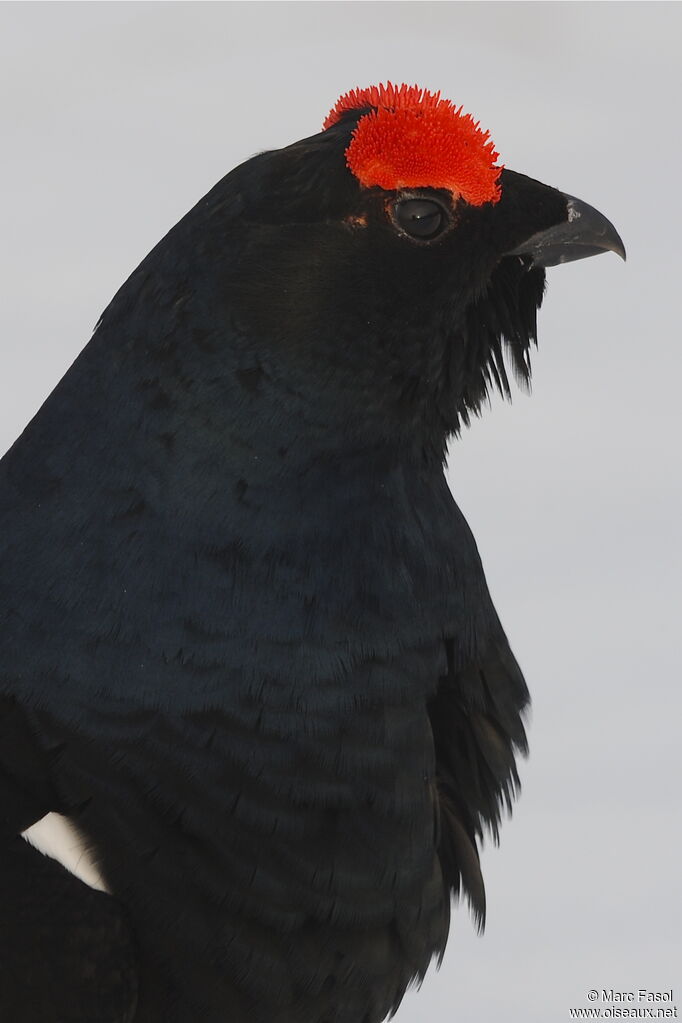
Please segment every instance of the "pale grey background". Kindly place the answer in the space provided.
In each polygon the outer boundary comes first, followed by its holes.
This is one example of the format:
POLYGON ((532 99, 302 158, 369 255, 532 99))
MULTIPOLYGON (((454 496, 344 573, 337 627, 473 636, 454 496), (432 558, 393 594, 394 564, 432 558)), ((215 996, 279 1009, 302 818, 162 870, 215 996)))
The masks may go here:
POLYGON ((153 244, 227 170, 260 149, 277 147, 314 132, 341 91, 391 78, 440 89, 488 126, 506 164, 588 200, 614 220, 628 247, 628 265, 609 255, 550 271, 531 400, 519 394, 511 407, 499 403, 455 445, 451 461, 452 486, 477 536, 496 603, 534 696, 530 759, 522 768, 524 793, 502 835, 502 849, 485 848, 484 865, 490 909, 486 936, 476 938, 464 908, 457 910, 445 963, 399 1011, 399 1020, 545 1023, 569 1019, 568 1008, 585 1006, 588 988, 663 989, 680 986, 680 539, 680 129, 682 8, 675 4, 183 4, 102 4, 6 4, 0 8, 0 355, 0 447, 4 451, 80 350, 110 297, 153 244))

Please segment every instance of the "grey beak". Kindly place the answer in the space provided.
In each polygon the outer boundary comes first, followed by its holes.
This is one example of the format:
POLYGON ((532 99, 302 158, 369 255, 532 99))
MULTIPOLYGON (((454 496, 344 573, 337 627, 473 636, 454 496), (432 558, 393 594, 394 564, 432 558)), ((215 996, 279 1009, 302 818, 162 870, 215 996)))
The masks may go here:
POLYGON ((612 223, 595 208, 572 196, 563 193, 567 202, 568 216, 566 221, 547 230, 539 232, 514 249, 509 255, 529 255, 537 266, 549 267, 609 251, 614 252, 625 260, 626 256, 623 242, 612 223))

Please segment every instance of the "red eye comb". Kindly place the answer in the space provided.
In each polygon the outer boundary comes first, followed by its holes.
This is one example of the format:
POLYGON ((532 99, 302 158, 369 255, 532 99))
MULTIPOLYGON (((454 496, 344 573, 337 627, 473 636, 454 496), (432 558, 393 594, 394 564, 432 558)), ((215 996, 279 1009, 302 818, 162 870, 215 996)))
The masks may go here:
POLYGON ((345 111, 374 107, 359 120, 345 153, 348 166, 364 187, 377 186, 387 190, 422 187, 446 189, 473 205, 498 202, 501 194, 498 180, 503 166, 495 164, 498 157, 488 133, 481 130, 478 123, 448 100, 417 86, 388 84, 352 90, 340 98, 325 120, 323 127, 327 129, 337 122, 345 111))

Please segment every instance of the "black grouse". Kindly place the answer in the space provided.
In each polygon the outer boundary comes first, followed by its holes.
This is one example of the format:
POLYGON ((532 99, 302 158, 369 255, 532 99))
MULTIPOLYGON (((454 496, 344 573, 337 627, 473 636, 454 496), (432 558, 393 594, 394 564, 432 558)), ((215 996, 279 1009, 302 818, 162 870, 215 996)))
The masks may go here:
POLYGON ((465 895, 480 926, 486 909, 477 846, 486 828, 493 836, 518 784, 514 757, 526 749, 522 716, 529 694, 491 601, 473 536, 444 481, 447 442, 480 409, 492 387, 509 394, 509 370, 526 382, 547 266, 623 247, 614 227, 593 207, 500 165, 487 132, 438 93, 389 85, 351 91, 336 104, 318 135, 251 159, 224 177, 157 245, 114 296, 90 342, 0 464, 0 1019, 16 1023, 376 1023, 397 1007, 406 989, 446 947, 452 896, 465 895), (102 891, 88 886, 20 836, 49 812, 67 817, 100 874, 102 891))

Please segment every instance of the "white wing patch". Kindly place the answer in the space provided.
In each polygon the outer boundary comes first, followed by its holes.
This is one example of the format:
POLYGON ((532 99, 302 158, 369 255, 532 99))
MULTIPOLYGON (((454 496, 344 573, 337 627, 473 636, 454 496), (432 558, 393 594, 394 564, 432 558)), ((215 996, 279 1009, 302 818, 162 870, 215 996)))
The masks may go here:
POLYGON ((67 817, 51 811, 22 833, 22 837, 40 852, 58 861, 68 870, 92 888, 105 892, 109 890, 84 839, 67 817))

